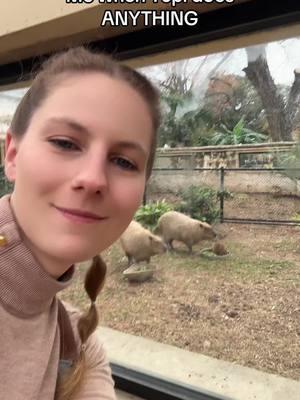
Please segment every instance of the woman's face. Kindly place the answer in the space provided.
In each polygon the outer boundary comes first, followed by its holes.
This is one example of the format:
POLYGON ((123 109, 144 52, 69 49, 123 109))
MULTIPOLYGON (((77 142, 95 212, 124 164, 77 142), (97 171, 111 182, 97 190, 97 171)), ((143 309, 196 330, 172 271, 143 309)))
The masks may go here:
POLYGON ((16 183, 11 199, 14 212, 28 242, 39 261, 49 265, 53 275, 59 276, 70 264, 88 259, 111 245, 125 230, 142 200, 146 178, 146 167, 151 145, 152 123, 148 108, 142 97, 124 81, 114 79, 102 73, 87 73, 67 76, 51 90, 50 94, 36 111, 24 136, 18 140, 8 132, 6 143, 6 158, 5 165, 7 178, 16 183), (72 214, 91 213, 98 217, 90 218, 72 214))

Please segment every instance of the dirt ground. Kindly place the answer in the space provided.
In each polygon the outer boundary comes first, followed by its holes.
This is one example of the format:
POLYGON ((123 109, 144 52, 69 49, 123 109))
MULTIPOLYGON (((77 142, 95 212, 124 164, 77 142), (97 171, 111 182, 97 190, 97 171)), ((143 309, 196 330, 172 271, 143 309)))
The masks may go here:
POLYGON ((278 221, 292 221, 300 218, 300 198, 295 196, 282 196, 275 194, 271 195, 265 194, 245 194, 234 194, 233 198, 224 202, 224 218, 230 219, 235 218, 278 221))
MULTIPOLYGON (((176 252, 153 257, 150 263, 156 266, 157 270, 153 278, 145 283, 130 283, 122 276, 122 271, 126 269, 127 263, 118 242, 103 254, 108 266, 108 277, 104 288, 97 301, 101 316, 101 325, 135 335, 141 336, 220 359, 290 378, 300 381, 300 227, 243 225, 233 224, 219 224, 216 228, 230 254, 222 259, 207 258, 200 254, 200 250, 211 245, 208 241, 194 247, 194 254, 189 255, 183 245, 175 242, 176 252)), ((83 289, 83 280, 87 265, 83 264, 78 267, 73 284, 62 293, 62 297, 83 309, 89 304, 83 289)))

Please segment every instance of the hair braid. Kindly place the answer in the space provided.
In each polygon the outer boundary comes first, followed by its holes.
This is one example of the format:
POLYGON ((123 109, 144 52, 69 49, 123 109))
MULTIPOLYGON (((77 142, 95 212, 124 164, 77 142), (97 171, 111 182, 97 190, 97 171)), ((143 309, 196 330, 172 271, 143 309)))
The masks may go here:
POLYGON ((80 338, 83 346, 88 338, 96 328, 98 324, 99 320, 98 312, 95 303, 97 297, 104 285, 106 273, 107 268, 105 263, 100 256, 96 255, 93 259, 93 261, 86 275, 84 286, 87 293, 91 301, 90 307, 87 313, 83 314, 79 320, 78 325, 78 329, 80 338))
POLYGON ((107 268, 105 263, 101 257, 98 255, 93 257, 92 263, 86 275, 84 286, 87 293, 91 301, 90 309, 82 315, 79 320, 77 325, 80 339, 81 339, 81 345, 79 359, 70 371, 65 377, 59 387, 58 395, 55 400, 71 400, 73 395, 80 389, 80 385, 82 384, 86 367, 85 353, 86 343, 90 335, 94 332, 98 325, 99 317, 95 302, 98 295, 103 288, 106 275, 107 268))

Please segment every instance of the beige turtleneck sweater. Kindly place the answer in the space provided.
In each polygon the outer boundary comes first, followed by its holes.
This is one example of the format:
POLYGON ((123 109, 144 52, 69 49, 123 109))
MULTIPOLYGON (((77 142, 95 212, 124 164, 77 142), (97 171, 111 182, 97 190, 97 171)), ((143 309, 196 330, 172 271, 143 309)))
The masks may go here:
MULTIPOLYGON (((62 359, 74 359, 80 346, 80 341, 75 326, 79 312, 67 306, 67 314, 56 297, 57 293, 69 285, 74 271, 73 267, 63 275, 63 279, 56 280, 47 274, 21 239, 19 230, 10 205, 9 194, 0 199, 0 235, 5 237, 6 243, 0 247, 0 322, 1 326, 0 341, 0 400, 53 400, 58 373, 62 368, 62 359)), ((88 367, 85 380, 81 390, 73 400, 115 400, 115 396, 109 364, 103 347, 96 334, 92 334, 87 343, 86 354, 88 367)))

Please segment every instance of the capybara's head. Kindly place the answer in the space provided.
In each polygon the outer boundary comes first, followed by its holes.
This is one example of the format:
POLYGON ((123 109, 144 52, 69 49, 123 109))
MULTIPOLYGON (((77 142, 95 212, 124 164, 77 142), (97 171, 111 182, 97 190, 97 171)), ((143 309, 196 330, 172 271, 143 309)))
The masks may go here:
POLYGON ((199 222, 200 228, 203 232, 203 239, 215 239, 217 236, 216 232, 213 230, 212 226, 207 223, 203 222, 199 222))
POLYGON ((149 236, 151 247, 153 254, 161 254, 165 252, 166 251, 166 247, 161 238, 157 236, 152 235, 150 236, 149 236))

